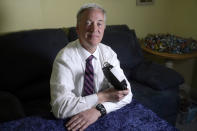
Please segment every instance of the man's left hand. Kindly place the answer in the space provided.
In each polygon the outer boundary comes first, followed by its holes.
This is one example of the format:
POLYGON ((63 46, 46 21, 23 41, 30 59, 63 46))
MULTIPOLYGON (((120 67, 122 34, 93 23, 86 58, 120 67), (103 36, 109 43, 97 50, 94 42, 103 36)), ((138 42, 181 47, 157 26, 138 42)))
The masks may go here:
POLYGON ((68 130, 76 131, 77 130, 83 131, 84 130, 90 125, 96 121, 101 115, 101 113, 97 110, 94 108, 90 108, 92 109, 89 109, 85 111, 79 113, 71 118, 72 119, 67 122, 69 123, 66 123, 66 126, 68 130))

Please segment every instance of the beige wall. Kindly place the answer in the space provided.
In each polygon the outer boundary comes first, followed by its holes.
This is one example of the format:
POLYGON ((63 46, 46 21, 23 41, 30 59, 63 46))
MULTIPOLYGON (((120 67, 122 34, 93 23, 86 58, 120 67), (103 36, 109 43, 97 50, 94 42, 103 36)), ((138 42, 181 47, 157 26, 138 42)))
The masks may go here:
POLYGON ((197 13, 197 0, 171 0, 175 3, 172 4, 174 5, 173 8, 172 22, 173 22, 171 29, 171 32, 176 33, 178 35, 185 37, 192 37, 196 39, 197 41, 197 13))
MULTIPOLYGON (((183 37, 187 37, 187 38, 191 37, 197 40, 197 14, 196 16, 197 8, 197 0, 172 0, 173 2, 173 6, 171 18, 172 20, 172 24, 170 24, 170 32, 183 37)), ((188 59, 190 60, 176 61, 175 62, 175 70, 176 70, 181 73, 184 77, 186 82, 190 87, 192 83, 192 76, 197 77, 197 75, 194 75, 194 70, 197 70, 197 68, 195 68, 194 64, 196 60, 197 59, 188 59)), ((196 86, 195 88, 197 88, 196 86)))
MULTIPOLYGON (((64 27, 75 26, 75 16, 80 6, 88 2, 93 2, 101 4, 105 8, 107 12, 107 24, 127 24, 131 28, 135 29, 138 37, 143 37, 150 33, 173 33, 179 35, 183 37, 192 37, 197 39, 197 14, 196 16, 197 8, 197 0, 155 0, 155 4, 150 6, 136 6, 136 0, 0 0, 0 33, 7 32, 23 30, 31 29, 46 28, 51 28, 64 27)), ((194 59, 189 60, 181 61, 175 61, 175 70, 179 71, 186 79, 186 83, 190 85, 191 83, 194 66, 194 59)))
POLYGON ((136 6, 136 0, 0 0, 0 32, 6 32, 22 30, 40 28, 47 28, 66 27, 75 25, 75 15, 80 7, 82 5, 87 2, 95 2, 101 4, 107 11, 107 24, 128 24, 130 28, 134 28, 136 31, 138 36, 141 37, 145 36, 148 33, 169 32, 170 23, 169 18, 171 14, 172 6, 170 0, 157 0, 153 6, 136 6))
POLYGON ((147 33, 161 33, 170 32, 175 33, 182 36, 191 37, 191 36, 197 39, 197 18, 195 12, 197 12, 197 0, 156 0, 155 4, 151 6, 136 6, 136 0, 0 0, 0 32, 6 32, 22 30, 40 28, 46 28, 67 27, 75 25, 75 16, 80 6, 87 2, 95 2, 101 4, 107 11, 107 24, 127 24, 130 28, 134 28, 136 30, 138 37, 143 37, 147 35, 147 33))

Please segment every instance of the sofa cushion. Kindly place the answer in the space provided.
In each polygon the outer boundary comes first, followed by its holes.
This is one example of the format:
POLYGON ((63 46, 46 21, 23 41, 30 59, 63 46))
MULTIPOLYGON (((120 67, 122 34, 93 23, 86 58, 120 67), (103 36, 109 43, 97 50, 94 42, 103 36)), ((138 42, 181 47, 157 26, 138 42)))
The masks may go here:
POLYGON ((107 25, 105 31, 106 32, 116 31, 121 32, 129 32, 130 30, 128 26, 126 25, 107 25))
POLYGON ((69 42, 73 41, 79 38, 78 37, 76 30, 76 27, 70 27, 68 30, 68 38, 69 42))
POLYGON ((1 36, 0 37, 1 48, 0 55, 1 62, 0 69, 1 75, 0 77, 1 81, 1 85, 0 89, 9 91, 14 92, 27 87, 27 86, 44 79, 47 79, 49 83, 51 73, 53 61, 58 51, 65 46, 68 42, 67 38, 63 30, 59 29, 43 29, 39 30, 25 31, 20 32, 12 33, 1 36))
POLYGON ((40 79, 34 81, 34 83, 29 84, 24 87, 25 88, 20 88, 20 90, 16 90, 15 93, 15 94, 18 98, 24 102, 28 102, 32 100, 39 99, 48 99, 49 101, 50 97, 50 89, 49 78, 47 77, 45 77, 45 79, 40 78, 40 79))
POLYGON ((171 69, 159 64, 148 61, 143 63, 142 63, 132 70, 131 77, 132 77, 131 79, 135 80, 141 83, 143 83, 156 90, 165 90, 170 88, 174 88, 177 87, 184 82, 184 78, 177 72, 171 69))
POLYGON ((131 31, 126 32, 110 31, 105 33, 103 38, 102 43, 103 43, 111 47, 117 54, 117 56, 120 61, 121 67, 122 67, 124 71, 124 69, 130 69, 139 64, 143 60, 143 56, 141 50, 141 49, 136 39, 136 35, 135 37, 134 32, 133 30, 131 31))

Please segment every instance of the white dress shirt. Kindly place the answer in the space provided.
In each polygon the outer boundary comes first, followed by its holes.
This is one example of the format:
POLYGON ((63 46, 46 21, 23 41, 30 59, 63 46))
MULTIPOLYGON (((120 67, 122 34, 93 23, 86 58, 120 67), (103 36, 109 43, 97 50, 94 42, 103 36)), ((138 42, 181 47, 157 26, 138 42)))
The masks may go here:
MULTIPOLYGON (((58 53, 54 62, 53 67, 50 83, 51 97, 51 101, 52 111, 54 115, 58 118, 65 118, 70 117, 78 113, 96 106, 98 103, 98 98, 97 94, 94 94, 87 96, 82 97, 83 88, 84 80, 84 74, 85 70, 86 60, 91 54, 85 49, 81 45, 78 40, 77 40, 70 43, 58 53)), ((92 54, 94 57, 92 61, 94 72, 95 91, 96 93, 102 90, 107 88, 111 88, 111 85, 107 81, 103 73, 102 68, 105 62, 107 62, 114 66, 122 75, 126 78, 120 66, 119 61, 116 54, 110 47, 103 44, 99 43, 95 52, 92 54)), ((132 96, 130 85, 126 79, 128 87, 130 91, 128 95, 124 97, 121 101, 117 102, 106 102, 102 103, 106 109, 107 113, 118 109, 122 107, 131 102, 132 96)))

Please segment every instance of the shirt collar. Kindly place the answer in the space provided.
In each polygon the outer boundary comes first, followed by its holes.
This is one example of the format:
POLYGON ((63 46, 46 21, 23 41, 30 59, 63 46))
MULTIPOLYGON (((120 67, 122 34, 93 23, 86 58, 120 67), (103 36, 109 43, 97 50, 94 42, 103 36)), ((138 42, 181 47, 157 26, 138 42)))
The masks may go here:
POLYGON ((99 57, 98 45, 96 51, 92 54, 88 52, 85 48, 82 47, 79 41, 79 39, 77 44, 78 46, 78 50, 81 57, 84 62, 90 55, 93 55, 96 60, 100 58, 99 57))

